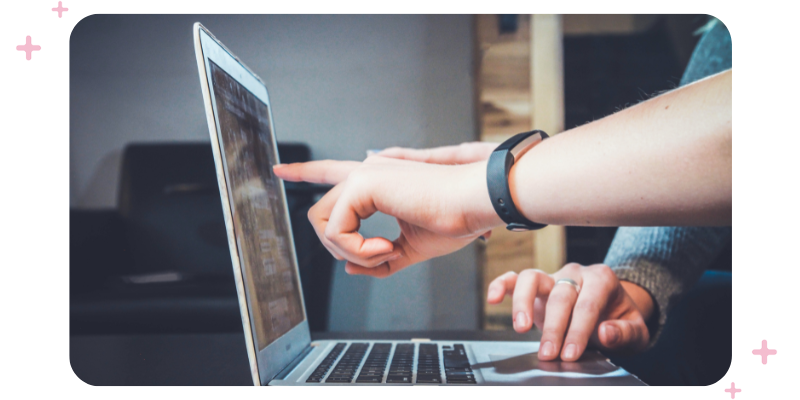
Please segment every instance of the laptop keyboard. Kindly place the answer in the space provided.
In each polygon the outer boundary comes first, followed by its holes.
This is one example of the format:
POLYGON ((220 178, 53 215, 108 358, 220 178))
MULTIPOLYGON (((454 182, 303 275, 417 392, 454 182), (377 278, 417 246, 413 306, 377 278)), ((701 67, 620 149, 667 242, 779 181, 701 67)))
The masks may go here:
POLYGON ((357 383, 382 383, 384 374, 391 350, 391 343, 376 343, 370 352, 365 363, 361 369, 357 379, 356 380, 357 383))
POLYGON ((317 367, 307 380, 307 382, 312 383, 318 383, 322 381, 322 380, 330 369, 334 362, 339 356, 346 346, 346 343, 337 343, 331 351, 323 360, 317 367))
POLYGON ((440 362, 438 348, 438 344, 419 344, 419 354, 417 366, 417 383, 442 383, 440 367, 440 362))
POLYGON ((352 343, 325 381, 327 383, 351 383, 364 357, 369 346, 369 343, 352 343))
POLYGON ((337 343, 309 377, 306 382, 311 383, 368 383, 379 384, 383 383, 456 384, 475 384, 476 381, 465 351, 464 345, 458 344, 442 346, 442 363, 439 354, 439 344, 433 343, 399 343, 395 345, 391 343, 374 343, 371 348, 369 343, 351 343, 348 348, 347 343, 337 343), (444 381, 441 372, 442 364, 444 369, 444 381), (337 359, 339 360, 331 370, 337 359), (346 347, 347 349, 339 359, 346 347))
POLYGON ((448 383, 472 384, 476 383, 474 375, 470 365, 463 345, 455 344, 452 350, 444 349, 443 354, 446 379, 448 383))
POLYGON ((414 358, 414 344, 412 343, 396 344, 395 352, 390 366, 389 373, 386 380, 387 383, 412 383, 414 358))

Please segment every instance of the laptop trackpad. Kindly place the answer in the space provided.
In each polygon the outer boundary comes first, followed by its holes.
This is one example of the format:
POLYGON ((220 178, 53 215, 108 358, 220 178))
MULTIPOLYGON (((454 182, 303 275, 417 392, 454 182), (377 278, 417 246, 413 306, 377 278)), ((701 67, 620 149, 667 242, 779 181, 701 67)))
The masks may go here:
POLYGON ((595 352, 586 352, 578 362, 544 361, 538 360, 538 352, 524 353, 526 354, 516 355, 488 354, 494 369, 494 373, 502 375, 508 375, 537 370, 552 373, 577 373, 595 375, 600 375, 615 371, 617 367, 610 363, 601 355, 595 352))

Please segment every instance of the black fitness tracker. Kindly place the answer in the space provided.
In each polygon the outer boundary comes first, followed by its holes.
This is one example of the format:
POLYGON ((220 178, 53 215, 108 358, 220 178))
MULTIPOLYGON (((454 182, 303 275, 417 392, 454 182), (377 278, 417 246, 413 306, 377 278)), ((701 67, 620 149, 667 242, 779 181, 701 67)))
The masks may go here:
POLYGON ((536 130, 528 132, 517 134, 504 142, 493 151, 489 158, 487 168, 487 181, 490 198, 495 211, 506 224, 508 230, 517 232, 541 229, 548 225, 530 221, 518 212, 513 202, 508 183, 508 177, 510 170, 517 158, 533 147, 549 137, 544 131, 536 130))

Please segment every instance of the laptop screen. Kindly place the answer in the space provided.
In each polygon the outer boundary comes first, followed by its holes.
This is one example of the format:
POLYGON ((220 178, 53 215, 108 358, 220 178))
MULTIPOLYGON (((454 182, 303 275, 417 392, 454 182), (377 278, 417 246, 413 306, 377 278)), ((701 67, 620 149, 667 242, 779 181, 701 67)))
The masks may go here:
POLYGON ((244 276, 244 284, 251 324, 259 351, 292 329, 304 320, 297 273, 293 260, 284 194, 278 178, 271 171, 276 162, 268 107, 217 65, 209 59, 214 96, 219 127, 219 141, 225 168, 226 182, 229 193, 237 249, 244 276))

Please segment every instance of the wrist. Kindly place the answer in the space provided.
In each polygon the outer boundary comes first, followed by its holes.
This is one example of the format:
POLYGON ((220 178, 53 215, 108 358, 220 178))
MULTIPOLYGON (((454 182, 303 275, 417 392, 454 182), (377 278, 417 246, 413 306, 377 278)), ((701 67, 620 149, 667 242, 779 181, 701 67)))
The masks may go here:
POLYGON ((496 227, 505 226, 504 222, 497 214, 491 202, 487 185, 487 160, 477 162, 461 166, 462 177, 459 181, 464 183, 464 190, 462 200, 462 211, 465 220, 470 229, 474 233, 483 233, 496 227))
POLYGON ((632 300, 641 313, 644 320, 648 321, 653 314, 655 304, 650 293, 642 287, 634 283, 627 281, 619 281, 625 291, 632 300))

